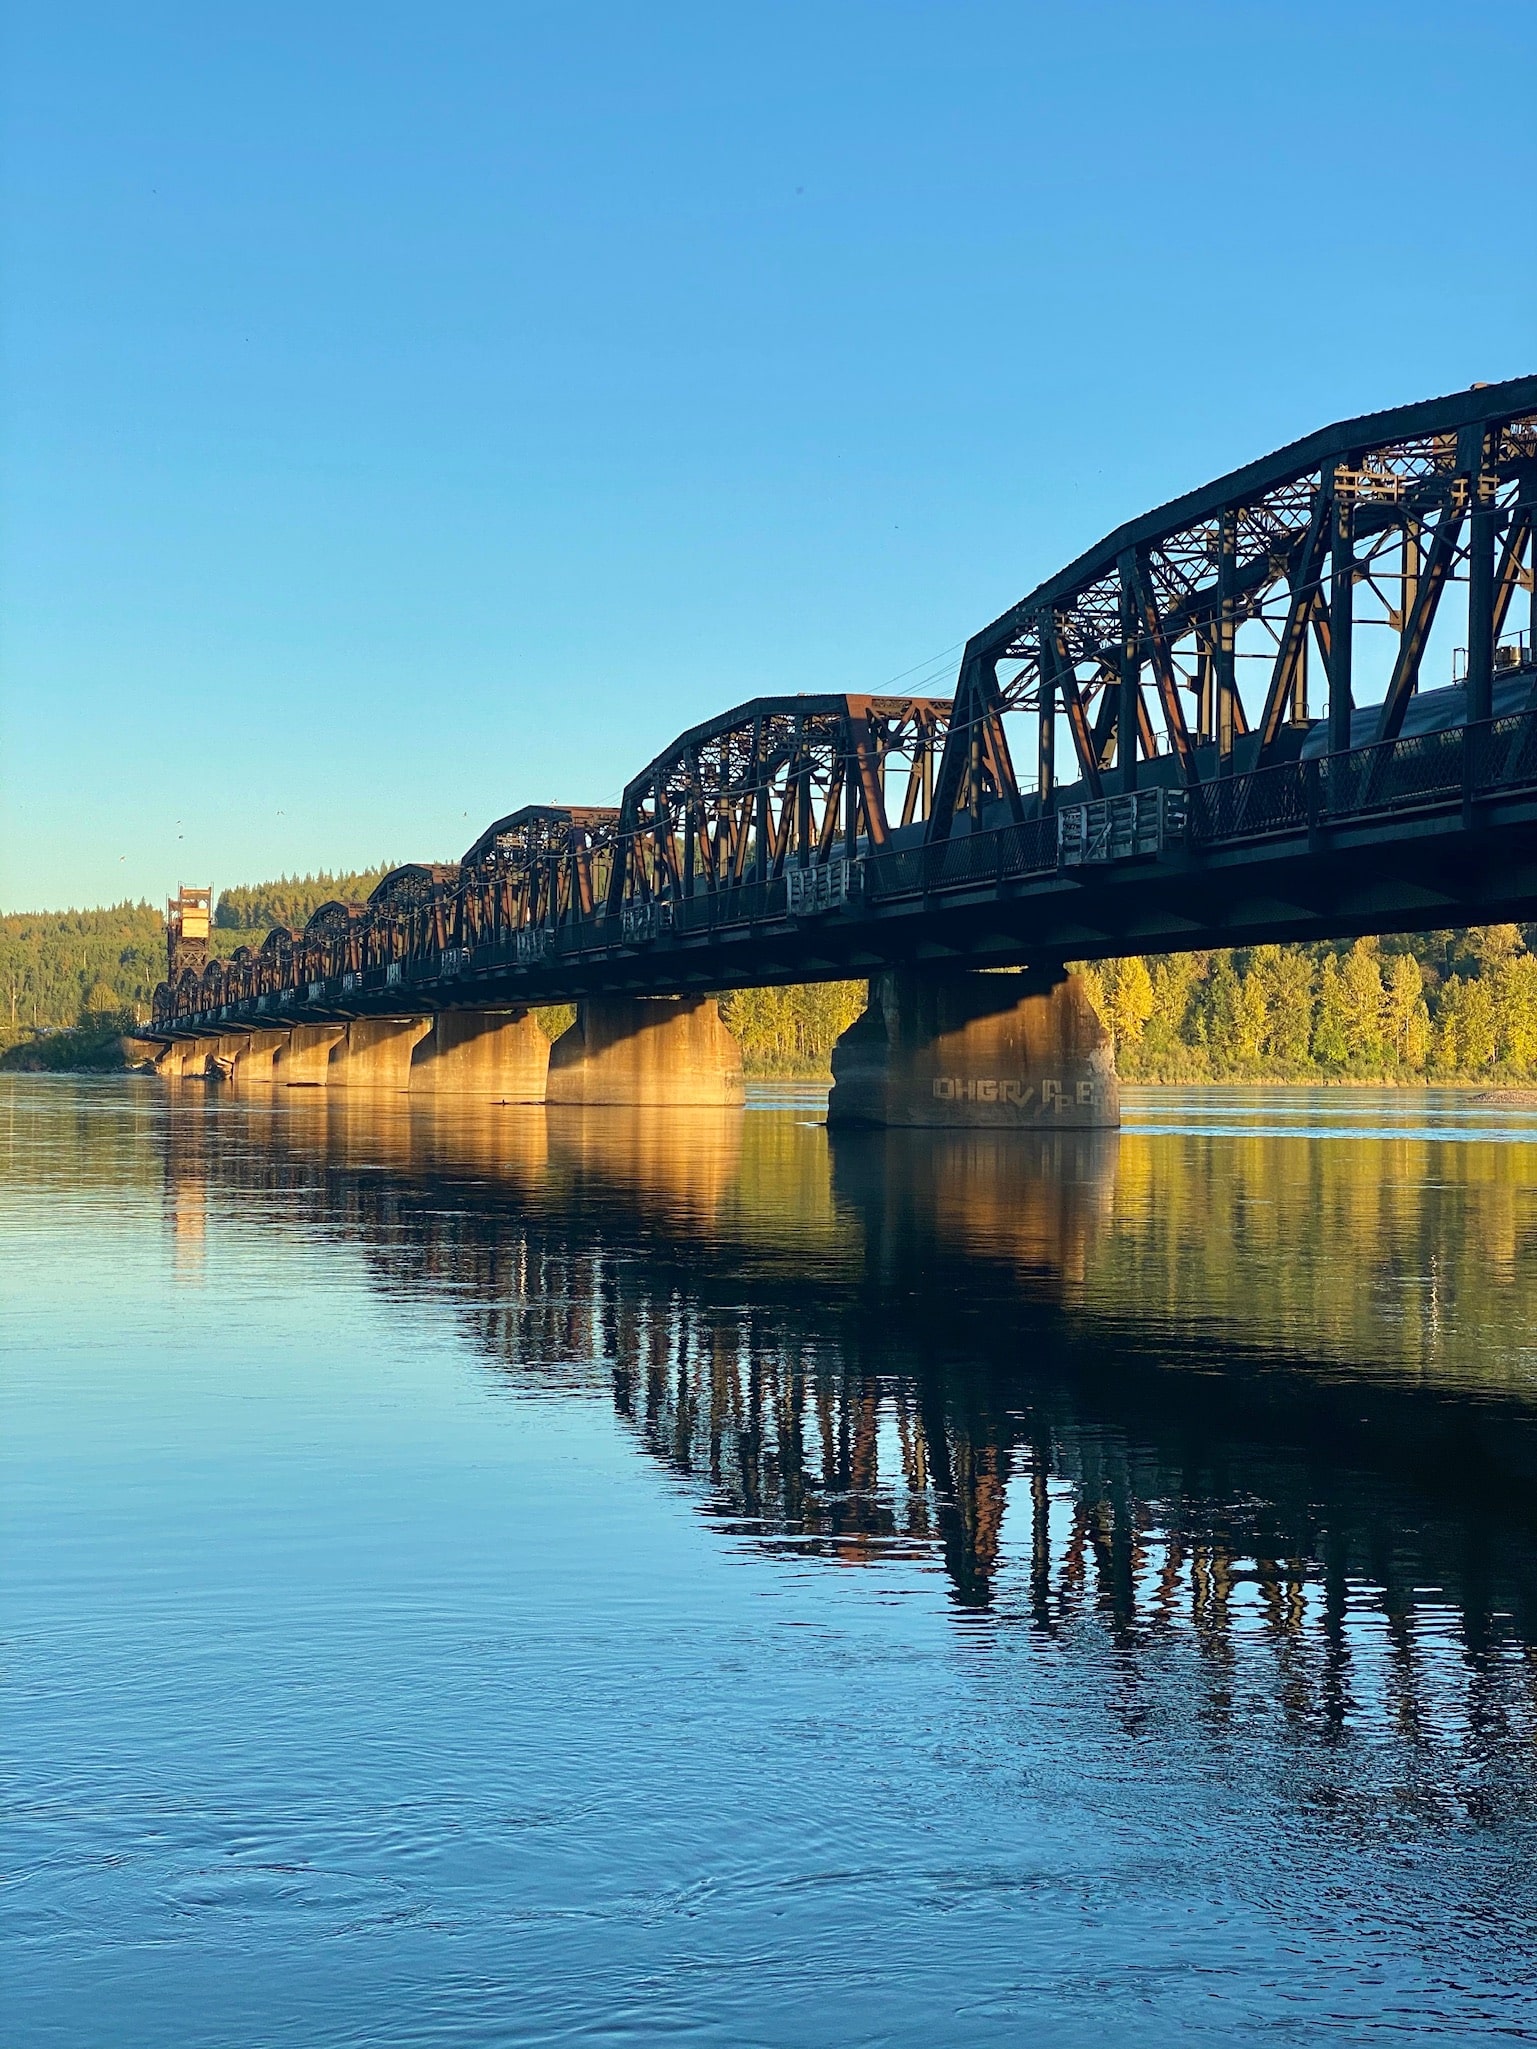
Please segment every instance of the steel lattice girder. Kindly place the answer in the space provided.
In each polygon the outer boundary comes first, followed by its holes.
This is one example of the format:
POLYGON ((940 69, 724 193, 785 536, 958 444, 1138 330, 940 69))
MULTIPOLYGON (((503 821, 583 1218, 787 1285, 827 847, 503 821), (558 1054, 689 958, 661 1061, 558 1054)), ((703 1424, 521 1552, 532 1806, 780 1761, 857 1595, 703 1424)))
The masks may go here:
POLYGON ((863 837, 874 848, 888 845, 893 830, 927 821, 934 768, 949 718, 949 700, 839 695, 755 699, 685 733, 626 786, 606 902, 609 910, 779 877, 787 866, 819 863, 863 837), (902 784, 902 805, 894 822, 886 807, 894 767, 902 784))
POLYGON ((930 834, 946 838, 957 810, 1009 793, 1011 772, 996 768, 977 776, 976 755, 1000 750, 1002 716, 1016 710, 1065 712, 1083 776, 1093 789, 1112 755, 1120 762, 1118 691, 1135 671, 1141 751, 1155 738, 1141 696, 1143 666, 1152 669, 1169 746, 1190 778, 1195 774, 1180 691, 1195 692, 1206 727, 1214 720, 1202 698, 1225 659, 1231 691, 1232 634, 1247 621, 1265 621, 1274 633, 1275 651, 1261 724, 1263 760, 1298 701, 1299 673, 1310 636, 1335 675, 1350 676, 1349 634, 1333 635, 1335 610, 1351 617, 1351 585, 1375 589, 1402 643, 1378 732, 1386 740, 1396 732, 1445 583, 1470 557, 1462 532, 1476 501, 1505 536, 1491 595, 1496 639, 1531 550, 1532 506, 1537 494, 1537 377, 1525 377, 1335 424, 1120 527, 975 634, 965 648, 930 834), (1397 585, 1398 605, 1380 587, 1397 585))
POLYGON ((453 942, 470 946, 493 936, 592 915, 605 890, 620 811, 615 807, 527 805, 491 825, 465 854, 459 866, 458 919, 453 942))

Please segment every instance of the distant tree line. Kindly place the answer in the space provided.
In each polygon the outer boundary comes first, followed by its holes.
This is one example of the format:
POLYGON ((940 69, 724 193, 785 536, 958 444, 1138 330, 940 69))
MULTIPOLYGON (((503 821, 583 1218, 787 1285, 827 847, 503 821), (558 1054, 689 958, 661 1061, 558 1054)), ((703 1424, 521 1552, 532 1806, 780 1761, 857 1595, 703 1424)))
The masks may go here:
MULTIPOLYGON (((1191 1082, 1206 1080, 1537 1080, 1537 928, 1508 925, 1336 945, 1274 946, 1085 964, 1076 969, 1115 1040, 1119 1071, 1128 1080, 1191 1082)), ((66 1030, 100 1051, 149 1012, 153 989, 166 973, 163 913, 146 903, 125 902, 103 910, 0 916, 0 1046, 7 1065, 40 1061, 35 1041, 66 1030)), ((721 998, 722 1015, 742 1044, 749 1074, 826 1075, 833 1043, 865 1005, 863 981, 739 991, 721 998)), ((363 899, 388 868, 306 876, 223 890, 217 902, 212 945, 220 955, 262 940, 275 922, 302 925, 323 901, 363 899)), ((570 1020, 569 1006, 541 1010, 538 1021, 552 1037, 570 1020)), ((49 1051, 49 1064, 67 1064, 73 1041, 49 1051)))
POLYGON ((146 903, 124 902, 108 909, 0 917, 0 1031, 8 1041, 41 1030, 77 1025, 83 1017, 126 1012, 147 1015, 153 991, 166 972, 164 915, 146 903))
POLYGON ((1124 1079, 1175 1082, 1207 1080, 1531 1080, 1537 1075, 1537 928, 1501 925, 1456 932, 1357 941, 1352 945, 1269 946, 1147 959, 1135 957, 1079 967, 1092 1000, 1115 1040, 1118 1069, 1124 1079))
POLYGON ((246 935, 257 929, 264 935, 276 926, 285 925, 300 929, 323 903, 334 900, 349 903, 363 902, 394 864, 386 863, 371 870, 284 877, 275 882, 227 888, 220 893, 214 911, 214 926, 246 935))
POLYGON ((763 1076, 826 1075, 834 1041, 865 1009, 867 985, 863 980, 783 987, 747 989, 723 996, 720 1003, 722 1018, 742 1044, 746 1072, 763 1076))

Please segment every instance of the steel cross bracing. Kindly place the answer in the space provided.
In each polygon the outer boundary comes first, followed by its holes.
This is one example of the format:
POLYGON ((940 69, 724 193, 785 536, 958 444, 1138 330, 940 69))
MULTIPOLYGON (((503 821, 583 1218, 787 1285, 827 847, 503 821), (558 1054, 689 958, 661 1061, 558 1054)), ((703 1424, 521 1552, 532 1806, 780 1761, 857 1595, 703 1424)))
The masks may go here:
POLYGON ((325 904, 299 933, 282 928, 224 962, 182 950, 154 1005, 161 1028, 554 1001, 607 992, 660 994, 864 973, 902 962, 994 964, 1537 917, 1537 682, 1532 611, 1537 500, 1537 378, 1522 378, 1335 425, 1119 529, 974 636, 964 651, 954 700, 814 694, 754 700, 684 734, 628 785, 617 808, 529 805, 492 824, 457 863, 396 868, 363 905, 325 904))
POLYGON ((1053 798, 1059 722, 1072 744, 1076 776, 1094 793, 1136 788, 1142 763, 1171 760, 1183 785, 1294 755, 1310 720, 1310 660, 1316 663, 1331 753, 1355 743, 1354 647, 1363 627, 1384 626, 1394 638, 1393 662, 1370 737, 1388 741, 1400 731, 1445 594, 1452 581, 1467 582, 1467 716, 1491 717, 1493 677, 1531 650, 1512 609, 1518 587, 1530 589, 1533 505, 1537 492, 1537 378, 1522 378, 1335 425, 1119 529, 972 638, 963 654, 952 731, 935 807, 939 835, 998 800, 1025 815, 1011 763, 997 736, 1008 713, 1033 713, 1037 744, 1033 778, 1038 796, 1053 798), (1239 689, 1238 662, 1258 663, 1262 700, 1239 689))

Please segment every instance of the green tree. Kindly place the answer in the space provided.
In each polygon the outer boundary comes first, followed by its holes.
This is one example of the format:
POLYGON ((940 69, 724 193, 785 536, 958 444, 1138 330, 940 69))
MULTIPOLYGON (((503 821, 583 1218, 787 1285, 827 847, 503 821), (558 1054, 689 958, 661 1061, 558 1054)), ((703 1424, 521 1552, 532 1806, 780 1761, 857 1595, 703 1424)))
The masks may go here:
POLYGON ((1197 1042, 1191 1016, 1194 991, 1203 983, 1210 957, 1199 953, 1160 958, 1151 970, 1154 1010, 1145 1027, 1133 1071, 1168 1080, 1194 1080, 1203 1075, 1208 1067, 1204 1047, 1197 1042))
POLYGON ((1351 1049, 1349 1032, 1350 1016, 1349 998, 1337 958, 1331 955, 1323 960, 1318 979, 1318 992, 1313 1024, 1312 1049, 1314 1058, 1325 1071, 1341 1071, 1349 1060, 1351 1049))
POLYGON ((1251 974, 1259 975, 1265 992, 1267 1027, 1264 1051, 1269 1064, 1285 1074, 1304 1072, 1308 1066, 1313 1025, 1314 969, 1308 954, 1300 948, 1275 946, 1257 949, 1251 974))
POLYGON ((1444 983, 1439 993, 1432 1021, 1429 1066, 1441 1077, 1456 1076, 1461 1064, 1461 1010, 1465 983, 1455 978, 1444 983))
POLYGON ((1196 1032, 1205 1047, 1212 1072, 1219 1075, 1229 1074, 1234 1067, 1238 1025, 1239 983, 1231 954, 1225 952, 1216 956, 1205 982, 1194 994, 1192 1007, 1196 1032))
POLYGON ((1347 953, 1339 971, 1343 994, 1344 1027, 1349 1049, 1349 1064, 1363 1074, 1381 1074, 1385 1064, 1384 1032, 1386 1005, 1379 948, 1375 939, 1358 939, 1347 953))
POLYGON ((1428 1048, 1429 1026, 1421 968, 1411 955, 1404 953, 1395 956, 1388 972, 1385 999, 1386 1036, 1391 1053, 1401 1067, 1417 1073, 1423 1069, 1428 1048))
POLYGON ((1491 977, 1480 976, 1464 983, 1458 1026, 1459 1067, 1463 1072, 1480 1075, 1493 1067, 1497 1044, 1495 1007, 1491 977))
POLYGON ((1153 984, 1145 961, 1138 955, 1107 964, 1113 972, 1106 978, 1101 1014, 1119 1049, 1136 1047, 1155 1006, 1153 984))
POLYGON ((301 928, 321 905, 333 899, 349 903, 363 902, 394 864, 386 863, 370 870, 283 877, 279 881, 227 888, 221 892, 215 908, 213 924, 220 929, 243 932, 259 931, 263 934, 280 925, 301 928))
POLYGON ((1233 1017, 1233 1057, 1235 1067, 1243 1073, 1258 1074, 1264 1063, 1270 1028, 1270 1011, 1265 973, 1251 961, 1238 977, 1238 987, 1233 1017))
POLYGON ((1516 1076, 1525 1078, 1537 1071, 1537 956, 1524 950, 1506 961, 1493 977, 1499 1062, 1516 1076))

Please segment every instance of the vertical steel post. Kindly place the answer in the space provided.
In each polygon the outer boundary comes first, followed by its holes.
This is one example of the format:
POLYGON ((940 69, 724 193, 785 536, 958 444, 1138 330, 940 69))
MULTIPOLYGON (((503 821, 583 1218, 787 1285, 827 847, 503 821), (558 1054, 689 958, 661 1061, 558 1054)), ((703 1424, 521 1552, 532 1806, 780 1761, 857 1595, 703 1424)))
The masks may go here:
POLYGON ((754 847, 754 879, 760 883, 766 882, 768 871, 768 850, 770 810, 768 789, 764 774, 763 724, 760 720, 755 722, 753 740, 753 773, 755 788, 753 807, 754 847))
POLYGON ((1493 711, 1495 553, 1497 512, 1495 475, 1485 472, 1482 448, 1479 461, 1469 480, 1470 504, 1466 719, 1471 724, 1491 719, 1493 711))
POLYGON ((1297 725, 1307 725, 1308 716, 1309 654, 1307 634, 1304 630, 1297 656, 1292 682, 1287 716, 1290 723, 1297 725))
POLYGON ((969 720, 967 758, 967 793, 969 815, 973 831, 980 828, 982 818, 983 788, 982 764, 983 760, 982 723, 980 664, 971 664, 971 687, 966 696, 967 716, 969 720))
POLYGON ((1141 624, 1136 598, 1133 565, 1127 557, 1120 563, 1120 626, 1121 636, 1119 705, 1117 721, 1117 764, 1121 791, 1129 793, 1136 790, 1140 699, 1141 653, 1141 624))
POLYGON ((1056 672, 1055 615, 1048 610, 1037 614, 1039 655, 1038 724, 1038 796, 1040 808, 1043 813, 1055 807, 1055 774, 1056 672))
POLYGON ((1233 773, 1234 754, 1236 675, 1236 590, 1237 514, 1229 509, 1221 515, 1219 531, 1218 577, 1219 609, 1213 653, 1216 702, 1215 731, 1219 755, 1219 773, 1226 775, 1233 773))
POLYGON ((1353 707, 1352 684, 1354 562, 1354 508, 1353 487, 1343 481, 1337 469, 1332 486, 1331 518, 1329 708, 1329 752, 1345 752, 1350 746, 1353 707))
POLYGON ((1212 649, 1207 639, 1203 637, 1198 640, 1196 651, 1196 740, 1198 744, 1210 743, 1214 734, 1214 691, 1212 649))

